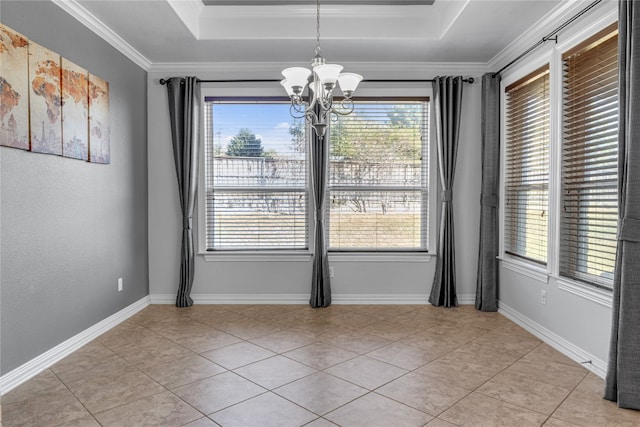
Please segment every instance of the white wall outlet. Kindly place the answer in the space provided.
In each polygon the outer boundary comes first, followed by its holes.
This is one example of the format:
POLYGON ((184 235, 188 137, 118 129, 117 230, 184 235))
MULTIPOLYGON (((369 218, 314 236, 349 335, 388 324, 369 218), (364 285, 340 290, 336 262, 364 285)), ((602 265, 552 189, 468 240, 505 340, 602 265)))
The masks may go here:
POLYGON ((541 304, 546 305, 547 301, 547 291, 545 290, 541 290, 541 301, 540 299, 541 304))
POLYGON ((334 277, 334 268, 335 267, 331 266, 329 268, 329 277, 332 278, 334 277))
POLYGON ((118 281, 118 292, 122 291, 123 289, 123 278, 119 278, 118 281))

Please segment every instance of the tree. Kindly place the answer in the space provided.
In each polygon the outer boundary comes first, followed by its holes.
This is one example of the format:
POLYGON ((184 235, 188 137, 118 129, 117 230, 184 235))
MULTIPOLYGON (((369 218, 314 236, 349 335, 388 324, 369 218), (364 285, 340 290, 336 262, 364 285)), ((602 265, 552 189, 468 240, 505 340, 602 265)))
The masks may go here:
POLYGON ((263 149, 261 140, 252 132, 248 129, 244 128, 239 131, 237 135, 232 138, 227 147, 226 154, 227 156, 246 157, 263 157, 263 149))
POLYGON ((304 117, 300 119, 294 119, 292 124, 290 124, 289 129, 289 133, 291 137, 292 145, 293 149, 297 152, 305 152, 306 147, 305 130, 305 122, 304 117))

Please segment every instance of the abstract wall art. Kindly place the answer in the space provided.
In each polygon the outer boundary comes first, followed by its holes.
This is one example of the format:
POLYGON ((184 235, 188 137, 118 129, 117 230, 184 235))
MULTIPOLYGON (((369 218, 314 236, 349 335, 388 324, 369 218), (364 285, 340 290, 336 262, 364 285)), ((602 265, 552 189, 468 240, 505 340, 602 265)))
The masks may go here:
POLYGON ((89 141, 88 136, 89 127, 88 96, 88 71, 64 58, 62 58, 62 124, 63 146, 63 156, 77 159, 88 160, 88 145, 89 141))
POLYGON ((62 142, 61 97, 61 79, 60 56, 45 48, 31 41, 29 47, 30 121, 31 151, 41 153, 63 155, 62 142))
POLYGON ((110 149, 110 116, 109 83, 80 66, 28 39, 12 29, 0 24, 0 145, 46 154, 51 154, 98 163, 109 164, 111 160, 110 149))
POLYGON ((29 42, 25 37, 5 26, 0 23, 0 145, 29 150, 29 101, 28 48, 29 42))
POLYGON ((96 163, 110 163, 110 133, 109 110, 109 83, 93 74, 89 74, 89 143, 90 161, 96 163))

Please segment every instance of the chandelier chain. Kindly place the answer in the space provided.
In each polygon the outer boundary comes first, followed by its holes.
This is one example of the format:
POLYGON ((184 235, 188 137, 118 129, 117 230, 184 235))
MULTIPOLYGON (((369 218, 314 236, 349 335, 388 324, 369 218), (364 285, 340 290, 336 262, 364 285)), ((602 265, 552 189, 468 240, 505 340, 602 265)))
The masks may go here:
POLYGON ((315 51, 316 55, 320 55, 321 51, 320 44, 320 0, 317 0, 316 15, 316 47, 315 51))

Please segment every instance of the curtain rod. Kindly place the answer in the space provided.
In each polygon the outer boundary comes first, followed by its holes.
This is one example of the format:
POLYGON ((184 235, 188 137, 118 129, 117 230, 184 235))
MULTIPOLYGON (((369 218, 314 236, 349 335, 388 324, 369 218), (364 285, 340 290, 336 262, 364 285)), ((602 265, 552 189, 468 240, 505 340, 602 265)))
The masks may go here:
MULTIPOLYGON (((204 83, 272 83, 279 82, 282 80, 265 79, 267 80, 204 80, 198 79, 199 82, 204 83)), ((427 83, 436 81, 434 79, 416 80, 392 80, 394 79, 386 80, 362 80, 362 82, 385 83, 398 82, 421 83, 427 83)), ((468 77, 470 78, 463 79, 463 82, 473 84, 475 80, 473 77, 468 77)), ((159 79, 159 84, 164 85, 168 82, 168 78, 166 79, 159 79)))
POLYGON ((550 40, 554 40, 557 44, 557 34, 562 30, 586 13, 598 4, 602 2, 602 0, 595 0, 595 1, 576 14, 539 41, 532 46, 492 75, 493 78, 500 74, 506 69, 527 55, 536 48, 550 40))

